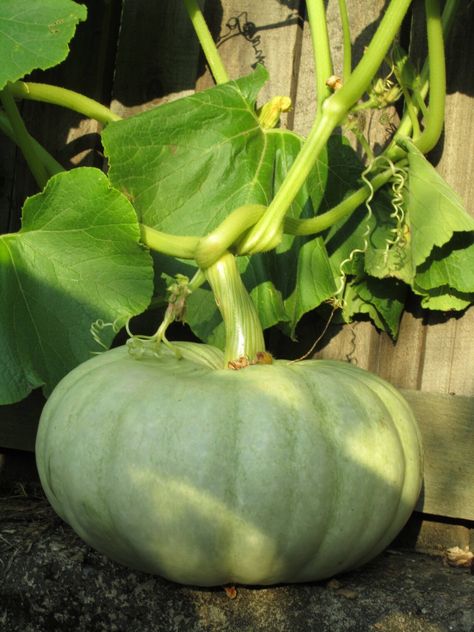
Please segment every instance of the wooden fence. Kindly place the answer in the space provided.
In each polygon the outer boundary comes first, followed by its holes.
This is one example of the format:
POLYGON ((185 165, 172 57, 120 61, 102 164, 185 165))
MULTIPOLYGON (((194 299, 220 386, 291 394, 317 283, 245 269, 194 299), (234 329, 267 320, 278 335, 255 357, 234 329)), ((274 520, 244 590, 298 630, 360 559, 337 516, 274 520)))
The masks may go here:
MULTIPOLYGON (((460 315, 424 313, 414 302, 404 314, 397 344, 366 322, 331 328, 317 349, 316 357, 346 359, 377 373, 403 390, 419 418, 426 450, 425 487, 418 508, 426 513, 461 520, 474 521, 474 308, 460 315)), ((53 71, 42 74, 42 80, 65 85, 106 103, 124 117, 213 84, 181 1, 175 0, 123 0, 122 4, 113 0, 88 0, 89 20, 79 27, 69 60, 53 71)), ((295 106, 283 123, 304 135, 312 123, 315 99, 311 47, 303 0, 208 0, 201 2, 231 79, 247 73, 259 62, 266 66, 272 77, 264 89, 262 101, 276 95, 290 95, 295 106)), ((474 72, 474 39, 469 31, 474 13, 472 2, 462 10, 448 48, 448 75, 449 79, 445 131, 439 147, 431 156, 442 176, 456 189, 473 213, 474 174, 474 72)), ((64 165, 102 165, 97 123, 52 106, 24 103, 22 108, 27 122, 31 122, 39 141, 44 143, 64 165)), ((25 195, 36 188, 14 146, 2 140, 2 186, 0 202, 1 230, 16 230, 19 223, 19 209, 25 195)), ((0 419, 0 445, 32 450, 41 398, 36 395, 20 405, 3 407, 0 419)), ((359 59, 386 6, 385 0, 348 0, 355 57, 359 59)), ((342 49, 337 0, 329 0, 327 5, 336 72, 341 66, 342 49)), ((366 122, 372 144, 383 144, 387 136, 387 126, 376 113, 366 122)), ((412 31, 417 42, 423 39, 424 27, 416 20, 420 2, 415 1, 412 31)), ((317 326, 309 320, 305 326, 301 348, 317 337, 317 326)))

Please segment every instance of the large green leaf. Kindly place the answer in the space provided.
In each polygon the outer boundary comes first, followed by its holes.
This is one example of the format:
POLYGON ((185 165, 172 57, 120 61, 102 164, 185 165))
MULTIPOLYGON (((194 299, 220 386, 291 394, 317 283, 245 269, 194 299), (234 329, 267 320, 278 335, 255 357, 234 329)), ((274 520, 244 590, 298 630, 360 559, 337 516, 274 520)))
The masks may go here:
POLYGON ((410 233, 409 245, 411 249, 414 263, 417 267, 426 260, 435 246, 440 247, 447 243, 455 232, 474 231, 474 219, 468 215, 459 197, 453 189, 445 182, 434 168, 414 145, 407 142, 409 166, 409 170, 406 197, 406 219, 410 233))
POLYGON ((65 59, 69 51, 68 44, 74 34, 77 23, 86 19, 86 7, 70 0, 1 0, 0 7, 0 89, 4 87, 8 81, 16 81, 36 69, 46 69, 56 65, 65 59))
POLYGON ((225 218, 231 210, 248 203, 269 203, 273 177, 276 134, 265 134, 259 125, 253 106, 257 94, 267 77, 266 71, 260 67, 253 75, 206 90, 107 126, 103 133, 103 142, 110 166, 109 176, 113 184, 130 196, 141 220, 146 224, 174 234, 205 235, 225 218))
MULTIPOLYGON (((132 200, 142 221, 150 226, 175 234, 205 235, 217 225, 234 209, 249 202, 268 205, 300 150, 303 140, 295 134, 281 129, 266 130, 261 127, 255 112, 255 99, 268 74, 260 66, 253 74, 237 81, 224 84, 168 104, 126 120, 111 124, 102 132, 105 150, 109 160, 111 182, 132 200)), ((263 328, 288 320, 292 329, 302 308, 291 306, 288 314, 285 303, 296 291, 297 276, 304 276, 301 267, 306 265, 306 252, 299 260, 298 249, 309 240, 286 236, 275 253, 242 258, 240 264, 244 281, 257 307, 263 328)), ((200 338, 216 341, 219 320, 211 292, 202 288, 189 299, 188 322, 200 338)), ((289 217, 310 217, 323 197, 327 175, 326 153, 323 154, 289 210, 289 217)), ((178 264, 169 258, 158 256, 156 269, 169 276, 178 273, 190 274, 189 264, 178 264)), ((323 289, 315 293, 313 281, 305 293, 305 308, 318 305, 327 296, 323 289)), ((320 275, 331 272, 327 267, 320 275)))
POLYGON ((115 324, 102 330, 100 338, 105 346, 110 344, 117 330, 132 316, 146 309, 152 293, 152 267, 150 255, 139 244, 140 233, 133 207, 123 195, 111 187, 106 176, 98 169, 81 168, 53 176, 42 193, 28 199, 24 205, 22 229, 17 233, 0 236, 0 285, 2 292, 0 311, 0 402, 7 403, 22 399, 33 388, 46 385, 46 392, 67 372, 101 348, 91 332, 91 327, 96 320, 115 324))

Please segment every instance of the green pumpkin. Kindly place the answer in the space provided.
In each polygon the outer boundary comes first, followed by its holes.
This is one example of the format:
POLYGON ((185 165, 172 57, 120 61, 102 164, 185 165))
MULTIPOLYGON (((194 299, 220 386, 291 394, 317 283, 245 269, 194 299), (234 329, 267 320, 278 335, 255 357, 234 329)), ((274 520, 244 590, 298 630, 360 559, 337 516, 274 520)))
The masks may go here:
POLYGON ((121 563, 183 583, 205 586, 228 584, 268 584, 322 579, 360 565, 381 552, 402 528, 412 511, 420 491, 422 467, 418 429, 407 403, 395 389, 373 374, 342 362, 313 360, 294 363, 283 361, 236 370, 222 369, 222 354, 212 346, 178 343, 184 357, 180 360, 164 347, 158 356, 133 357, 125 346, 100 354, 76 368, 56 387, 42 414, 37 441, 37 462, 42 483, 53 508, 87 543, 121 563))

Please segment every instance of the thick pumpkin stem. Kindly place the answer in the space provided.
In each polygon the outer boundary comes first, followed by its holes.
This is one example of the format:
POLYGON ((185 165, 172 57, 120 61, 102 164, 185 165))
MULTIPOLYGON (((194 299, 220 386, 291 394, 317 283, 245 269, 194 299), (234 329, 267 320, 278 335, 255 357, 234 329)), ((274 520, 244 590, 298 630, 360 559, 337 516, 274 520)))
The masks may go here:
POLYGON ((239 362, 251 364, 255 362, 259 354, 265 351, 265 346, 263 333, 256 309, 241 279, 234 255, 226 252, 220 259, 205 270, 206 277, 210 285, 224 322, 226 339, 225 352, 225 366, 229 368, 235 368, 235 363, 239 362))

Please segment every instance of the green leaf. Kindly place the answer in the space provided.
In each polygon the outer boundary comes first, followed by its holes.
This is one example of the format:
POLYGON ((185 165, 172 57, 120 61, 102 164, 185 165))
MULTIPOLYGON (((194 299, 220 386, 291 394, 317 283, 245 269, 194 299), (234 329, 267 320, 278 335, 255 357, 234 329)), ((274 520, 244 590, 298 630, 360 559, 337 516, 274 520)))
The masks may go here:
POLYGON ((105 151, 110 163, 109 177, 115 186, 130 196, 142 222, 157 229, 176 234, 205 235, 222 221, 233 209, 248 203, 268 204, 273 175, 273 135, 265 133, 260 127, 251 100, 247 100, 247 93, 253 98, 266 80, 267 72, 260 67, 251 77, 217 86, 107 126, 102 134, 105 151))
POLYGON ((298 252, 296 282, 293 292, 285 301, 285 308, 290 318, 290 336, 294 337, 296 326, 303 315, 314 309, 334 295, 337 289, 329 258, 322 238, 317 238, 302 244, 298 252))
POLYGON ((413 285, 416 272, 416 267, 413 250, 411 246, 409 230, 405 220, 400 227, 391 216, 393 212, 391 201, 392 192, 388 190, 382 190, 377 192, 371 204, 374 222, 365 256, 365 270, 371 276, 379 278, 394 277, 403 281, 409 285, 413 285))
POLYGON ((419 289, 429 290, 442 287, 449 287, 464 293, 474 293, 474 232, 472 233, 464 233, 455 235, 449 243, 440 248, 434 248, 429 259, 418 269, 416 277, 416 284, 419 289))
POLYGON ((150 256, 139 244, 140 233, 133 207, 124 196, 111 187, 107 178, 99 169, 79 168, 53 177, 43 192, 28 199, 24 205, 22 229, 17 233, 0 236, 0 284, 3 296, 0 309, 0 402, 9 403, 23 398, 34 388, 44 385, 47 392, 73 367, 101 349, 91 332, 91 325, 98 320, 114 324, 99 333, 104 346, 110 345, 117 330, 132 316, 145 310, 151 297, 153 273, 150 256))
MULTIPOLYGON (((255 110, 255 99, 267 76, 265 69, 259 67, 254 74, 159 107, 129 119, 108 125, 103 134, 104 147, 109 160, 111 182, 132 200, 143 223, 173 234, 206 235, 237 207, 250 203, 268 205, 300 150, 303 140, 294 133, 279 129, 264 130, 260 127, 255 110)), ((309 240, 285 236, 276 253, 260 255, 239 260, 244 281, 257 307, 262 325, 265 329, 279 322, 290 321, 298 310, 289 315, 286 311, 285 302, 295 291, 298 263, 298 246, 309 240)), ((202 288, 189 299, 188 322, 198 336, 215 343, 213 331, 220 326, 211 292, 202 288)), ((324 153, 289 210, 290 217, 312 217, 323 196, 327 174, 326 159, 324 153)), ((181 269, 169 258, 157 256, 157 270, 170 276, 180 272, 189 276, 189 264, 181 264, 181 269)), ((313 297, 313 303, 320 304, 318 295, 313 297)))
POLYGON ((422 306, 428 309, 446 311, 461 311, 468 307, 474 300, 474 233, 458 233, 446 244, 440 248, 434 248, 428 260, 418 268, 414 288, 415 292, 422 296, 422 306))
POLYGON ((73 36, 78 22, 85 20, 87 13, 86 7, 69 0, 1 0, 0 5, 0 66, 0 89, 4 87, 8 81, 12 82, 22 78, 35 69, 46 69, 56 65, 65 59, 69 51, 68 43, 73 36))
POLYGON ((474 303, 474 293, 466 294, 460 293, 450 288, 445 287, 443 288, 437 288, 428 292, 417 292, 415 287, 415 292, 421 295, 421 304, 423 308, 435 311, 435 310, 447 312, 452 311, 462 311, 474 303))
POLYGON ((356 314, 367 314, 379 329, 388 331, 393 338, 397 337, 401 315, 404 307, 407 289, 405 285, 396 279, 378 279, 365 275, 360 278, 353 279, 347 286, 344 297, 345 303, 343 310, 343 316, 346 322, 350 322, 356 314))
MULTIPOLYGON (((340 277, 342 273, 341 265, 345 274, 351 274, 355 272, 356 251, 365 250, 367 238, 374 226, 374 220, 365 205, 362 205, 349 216, 338 222, 326 231, 324 239, 328 254, 335 276, 340 277)), ((357 189, 361 186, 360 176, 364 168, 356 153, 344 137, 332 136, 328 144, 328 179, 321 208, 321 212, 341 203, 347 192, 357 189)))
POLYGON ((409 171, 406 196, 406 219, 410 232, 410 244, 414 265, 419 266, 426 260, 435 246, 442 246, 449 241, 454 232, 474 231, 474 219, 467 214, 459 197, 455 192, 442 178, 434 168, 416 148, 413 144, 406 141, 408 151, 409 171))

